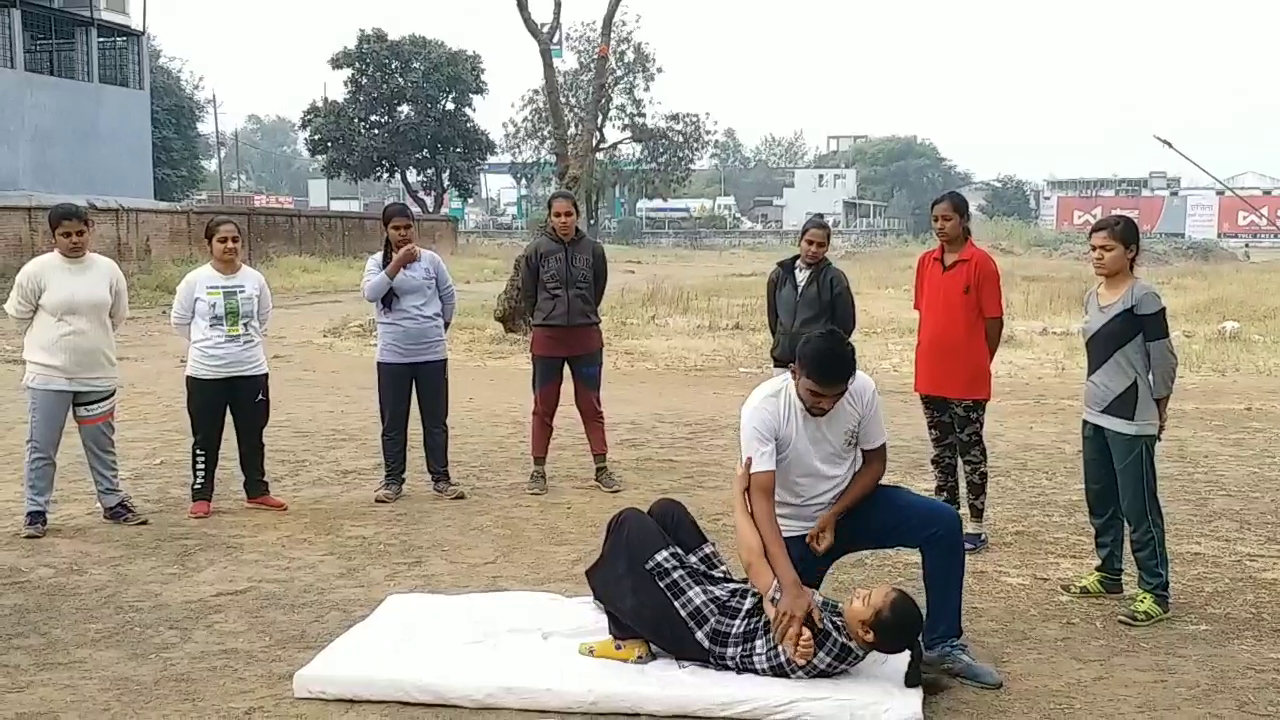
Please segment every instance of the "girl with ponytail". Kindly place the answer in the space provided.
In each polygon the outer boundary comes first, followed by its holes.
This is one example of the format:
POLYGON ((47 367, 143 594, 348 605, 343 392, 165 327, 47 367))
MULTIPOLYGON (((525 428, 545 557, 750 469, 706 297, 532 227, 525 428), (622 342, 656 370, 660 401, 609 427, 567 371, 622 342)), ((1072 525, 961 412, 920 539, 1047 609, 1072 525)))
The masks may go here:
POLYGON ((377 370, 379 402, 382 426, 381 441, 385 474, 374 498, 377 503, 393 503, 401 497, 406 475, 407 435, 411 401, 415 390, 422 424, 427 468, 434 494, 445 499, 465 499, 465 491, 451 479, 448 463, 448 382, 446 334, 456 311, 456 290, 442 257, 416 244, 415 217, 405 203, 390 203, 381 213, 385 233, 382 251, 368 258, 361 286, 363 297, 374 305, 377 334, 377 370))

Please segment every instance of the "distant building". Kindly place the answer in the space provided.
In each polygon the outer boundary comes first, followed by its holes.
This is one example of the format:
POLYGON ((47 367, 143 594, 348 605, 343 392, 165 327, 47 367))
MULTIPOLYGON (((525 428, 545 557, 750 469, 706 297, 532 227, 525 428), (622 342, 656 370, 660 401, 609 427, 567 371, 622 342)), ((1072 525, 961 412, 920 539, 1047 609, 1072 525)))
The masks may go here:
POLYGON ((0 0, 0 190, 106 197, 153 199, 152 144, 148 52, 144 35, 131 27, 128 0, 0 0))
POLYGON ((1044 194, 1052 196, 1059 195, 1089 197, 1166 195, 1181 188, 1181 178, 1162 171, 1151 171, 1146 176, 1126 177, 1084 177, 1059 179, 1055 178, 1044 181, 1044 194))
POLYGON ((1145 177, 1053 179, 1047 180, 1040 201, 1040 223, 1042 227, 1065 232, 1084 233, 1102 217, 1119 214, 1132 217, 1145 235, 1217 240, 1233 244, 1250 243, 1261 245, 1280 242, 1280 179, 1250 170, 1223 179, 1223 185, 1183 186, 1181 178, 1154 171, 1145 177))
POLYGON ((788 176, 784 183, 781 200, 783 228, 797 230, 813 215, 822 214, 833 227, 844 229, 871 230, 898 230, 903 228, 902 220, 888 217, 886 202, 860 199, 857 192, 857 173, 855 168, 799 168, 785 171, 788 176))

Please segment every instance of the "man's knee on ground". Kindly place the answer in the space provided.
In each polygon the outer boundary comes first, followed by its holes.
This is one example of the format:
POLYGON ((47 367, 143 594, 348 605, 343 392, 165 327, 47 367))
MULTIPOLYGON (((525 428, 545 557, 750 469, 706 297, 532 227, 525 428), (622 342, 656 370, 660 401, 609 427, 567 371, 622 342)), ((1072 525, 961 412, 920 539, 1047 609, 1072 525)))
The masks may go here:
POLYGON ((683 521, 692 517, 691 513, 683 503, 675 499, 663 497, 657 500, 650 506, 647 514, 662 526, 669 527, 672 520, 683 521))

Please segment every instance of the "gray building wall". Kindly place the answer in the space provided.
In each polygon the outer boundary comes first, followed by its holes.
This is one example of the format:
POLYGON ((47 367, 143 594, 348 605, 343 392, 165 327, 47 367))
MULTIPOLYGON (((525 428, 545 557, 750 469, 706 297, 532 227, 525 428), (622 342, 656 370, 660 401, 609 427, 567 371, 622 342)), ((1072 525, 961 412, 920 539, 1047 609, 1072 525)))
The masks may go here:
POLYGON ((0 150, 0 191, 13 190, 61 194, 153 199, 150 92, 93 83, 86 83, 0 68, 0 150))
POLYGON ((145 40, 142 44, 142 90, 97 83, 97 33, 89 28, 89 83, 23 71, 21 10, 0 8, 11 19, 13 70, 0 66, 0 190, 55 194, 150 199, 154 198, 151 129, 150 83, 145 40))

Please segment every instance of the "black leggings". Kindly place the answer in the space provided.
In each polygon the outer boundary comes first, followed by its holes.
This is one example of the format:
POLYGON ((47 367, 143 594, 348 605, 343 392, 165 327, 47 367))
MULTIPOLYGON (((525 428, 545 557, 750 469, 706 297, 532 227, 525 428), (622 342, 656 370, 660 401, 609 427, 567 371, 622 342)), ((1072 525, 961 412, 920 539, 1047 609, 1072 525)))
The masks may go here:
POLYGON ((678 501, 664 498, 655 502, 647 513, 635 508, 622 509, 608 523, 600 557, 586 570, 586 577, 595 599, 605 610, 610 633, 617 640, 642 639, 650 642, 680 661, 702 663, 710 661, 707 650, 696 638, 666 593, 645 567, 647 561, 664 548, 674 545, 690 553, 706 544, 708 539, 686 507, 678 501))
POLYGON ((270 416, 269 375, 264 374, 213 379, 186 377, 187 407, 193 437, 191 461, 191 498, 193 502, 213 500, 215 478, 228 409, 233 420, 246 498, 253 499, 270 494, 266 479, 264 435, 270 416))

